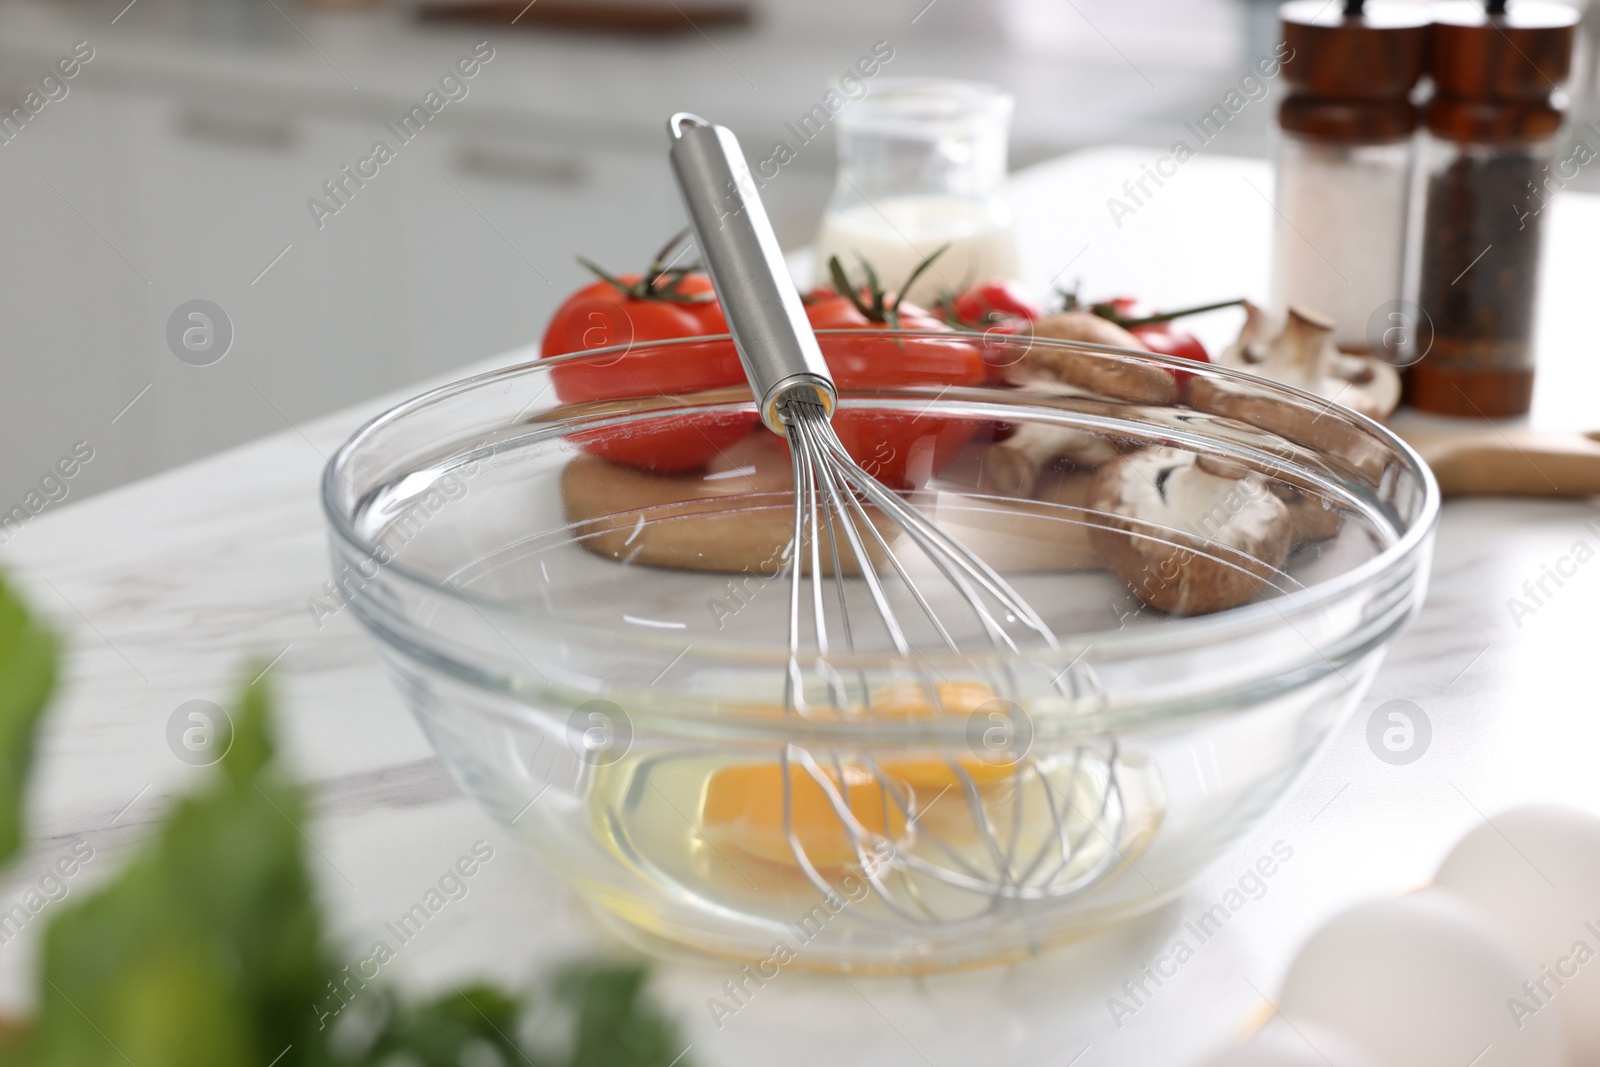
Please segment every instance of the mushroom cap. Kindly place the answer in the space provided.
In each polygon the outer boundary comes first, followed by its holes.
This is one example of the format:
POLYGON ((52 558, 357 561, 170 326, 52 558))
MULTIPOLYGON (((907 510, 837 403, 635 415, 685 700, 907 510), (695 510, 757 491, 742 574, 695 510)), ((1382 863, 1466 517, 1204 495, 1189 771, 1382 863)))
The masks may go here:
POLYGON ((1401 387, 1398 371, 1378 357, 1340 352, 1333 342, 1333 323, 1322 314, 1293 305, 1280 320, 1257 305, 1246 302, 1246 320, 1236 341, 1217 355, 1217 364, 1247 371, 1321 395, 1381 422, 1399 406, 1401 387))
MULTIPOLYGON (((1022 385, 1044 381, 1076 386, 1107 398, 1168 406, 1177 400, 1177 386, 1174 374, 1158 366, 1110 357, 1103 353, 1076 352, 1064 346, 1026 346, 1023 355, 1004 370, 1005 380, 1022 385)), ((1086 311, 1070 311, 1048 316, 1033 323, 1031 336, 1140 350, 1148 350, 1133 334, 1106 319, 1086 311)))
MULTIPOLYGON (((1006 353, 1017 353, 1001 371, 1005 380, 1035 394, 1062 397, 1081 397, 1093 400, 1169 406, 1178 402, 1177 378, 1164 368, 1107 353, 1031 343, 1034 337, 1139 350, 1145 348, 1136 337, 1115 323, 1084 310, 1051 315, 1034 323, 1030 334, 1006 338, 1006 353)), ((1124 449, 1098 431, 1040 424, 1025 424, 991 452, 991 461, 1008 496, 1028 497, 1041 471, 1056 459, 1067 459, 1081 467, 1093 468, 1117 458, 1124 449)))
POLYGON ((1271 487, 1273 492, 1285 505, 1291 517, 1294 528, 1291 551, 1304 545, 1333 538, 1341 531, 1343 523, 1343 513, 1321 496, 1301 489, 1285 481, 1275 481, 1271 487))
POLYGON ((1121 326, 1104 317, 1085 310, 1075 310, 1056 313, 1042 318, 1033 323, 1032 331, 1033 335, 1063 340, 1078 341, 1120 347, 1139 349, 1144 347, 1134 335, 1121 326))
POLYGON ((1261 474, 1240 465, 1174 448, 1156 447, 1138 451, 1101 467, 1090 487, 1085 506, 1104 517, 1090 532, 1091 540, 1111 571, 1145 604, 1176 615, 1207 614, 1248 603, 1282 569, 1295 537, 1295 521, 1261 474))

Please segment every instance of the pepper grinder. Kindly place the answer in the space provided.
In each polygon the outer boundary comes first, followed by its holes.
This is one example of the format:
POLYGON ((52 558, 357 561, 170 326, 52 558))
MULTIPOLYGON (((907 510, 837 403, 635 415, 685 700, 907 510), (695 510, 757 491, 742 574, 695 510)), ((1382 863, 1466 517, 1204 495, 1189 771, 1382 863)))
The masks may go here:
POLYGON ((1286 57, 1281 68, 1291 94, 1280 105, 1272 281, 1272 304, 1315 310, 1334 322, 1334 342, 1345 351, 1366 352, 1390 335, 1385 321, 1403 295, 1405 246, 1419 114, 1410 97, 1425 67, 1428 15, 1416 5, 1392 2, 1296 0, 1279 8, 1286 57))
POLYGON ((1487 5, 1452 3, 1436 5, 1429 68, 1437 91, 1428 108, 1424 156, 1427 186, 1417 301, 1432 326, 1432 347, 1407 373, 1407 398, 1416 408, 1440 414, 1488 418, 1526 413, 1531 405, 1534 375, 1533 331, 1544 208, 1565 101, 1560 87, 1570 72, 1578 12, 1567 6, 1541 0, 1492 0, 1487 5))

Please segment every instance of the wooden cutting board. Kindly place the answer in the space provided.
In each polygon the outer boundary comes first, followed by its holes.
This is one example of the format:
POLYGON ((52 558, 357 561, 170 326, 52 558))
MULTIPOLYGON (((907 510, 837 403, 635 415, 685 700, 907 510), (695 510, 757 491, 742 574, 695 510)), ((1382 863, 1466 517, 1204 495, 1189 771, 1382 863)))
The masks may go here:
POLYGON ((1464 433, 1400 429, 1396 431, 1421 454, 1435 472, 1443 496, 1504 495, 1577 498, 1600 495, 1600 432, 1564 432, 1490 427, 1464 433))

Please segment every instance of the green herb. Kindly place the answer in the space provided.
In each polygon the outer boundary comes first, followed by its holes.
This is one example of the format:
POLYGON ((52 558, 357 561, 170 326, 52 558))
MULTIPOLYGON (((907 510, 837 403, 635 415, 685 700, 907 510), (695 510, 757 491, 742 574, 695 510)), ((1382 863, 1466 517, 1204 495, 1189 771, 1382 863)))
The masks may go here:
MULTIPOLYGON (((377 1023, 364 1046, 349 1050, 354 1062, 375 1064, 410 1063, 418 1067, 460 1067, 462 1063, 485 1062, 494 1063, 547 1065, 545 1058, 531 1058, 514 1040, 523 1006, 515 999, 491 987, 476 984, 407 1010, 391 992, 383 993, 375 1015, 377 1023), (479 1050, 474 1061, 469 1050, 479 1050)), ((362 1016, 352 1016, 350 1029, 361 1030, 367 1025, 362 1016)), ((338 1040, 342 1035, 336 1032, 334 1044, 349 1044, 338 1040)))
POLYGON ((281 1063, 321 1063, 319 1033, 311 1006, 333 973, 323 949, 322 925, 303 858, 299 829, 306 817, 304 793, 273 767, 267 692, 259 683, 248 687, 233 714, 233 740, 216 778, 204 790, 177 803, 160 831, 117 876, 80 904, 61 913, 47 931, 32 1063, 39 1065, 160 1064, 176 1067, 269 1063, 289 1049, 281 1063))
MULTIPOLYGON (((456 1067, 478 1063, 557 1067, 688 1067, 676 1028, 645 997, 646 970, 631 963, 585 962, 559 972, 542 1014, 531 1001, 482 984, 461 988, 430 1002, 411 1004, 390 989, 368 987, 333 1019, 321 1010, 338 975, 305 860, 306 793, 275 764, 269 693, 259 682, 246 687, 232 712, 233 742, 208 786, 177 803, 160 830, 113 879, 76 904, 62 905, 44 935, 37 1019, 22 1025, 0 1021, 0 1064, 27 1067, 394 1067, 456 1067), (542 1019, 548 1028, 571 1035, 564 1048, 528 1031, 542 1019)), ((56 677, 56 643, 0 583, 0 857, 15 852, 21 833, 20 809, 37 721, 56 677)))
POLYGON ((574 1044, 569 1067, 663 1067, 675 1063, 683 1067, 685 1047, 674 1024, 664 1016, 645 998, 646 971, 635 966, 585 962, 571 966, 559 975, 556 988, 559 1002, 574 1014, 574 1044))
POLYGON ((23 829, 23 805, 27 773, 32 758, 38 722, 55 685, 58 654, 54 637, 31 618, 22 603, 0 579, 0 865, 10 860, 21 844, 23 829))

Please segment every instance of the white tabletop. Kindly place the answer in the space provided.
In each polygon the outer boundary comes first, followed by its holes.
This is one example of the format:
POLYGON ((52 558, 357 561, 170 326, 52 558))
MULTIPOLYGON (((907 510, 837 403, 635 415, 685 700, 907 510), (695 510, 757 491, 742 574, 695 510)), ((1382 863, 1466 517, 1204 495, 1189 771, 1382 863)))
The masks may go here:
MULTIPOLYGON (((730 973, 725 963, 678 959, 662 965, 657 987, 685 1024, 700 1065, 855 1063, 882 1065, 1193 1065, 1257 1019, 1299 942, 1338 909, 1424 882, 1443 852, 1487 813, 1535 799, 1600 809, 1593 635, 1600 631, 1600 567, 1584 569, 1533 615, 1514 623, 1505 601, 1580 538, 1600 543, 1595 502, 1473 500, 1446 505, 1427 608, 1394 645, 1367 699, 1284 803, 1176 902, 1155 915, 1077 946, 1014 967, 934 978, 837 980, 784 971, 719 1031, 705 1007, 730 973), (1106 1002, 1280 839, 1294 858, 1133 1017, 1115 1024, 1106 1002), (1409 767, 1379 762, 1364 741, 1367 714, 1395 697, 1415 701, 1433 722, 1432 748, 1409 767)), ((470 975, 523 979, 548 962, 607 943, 580 903, 534 859, 520 852, 450 781, 380 670, 372 645, 347 612, 317 624, 308 604, 329 572, 317 488, 324 459, 357 424, 398 398, 383 398, 36 519, 0 555, 2 564, 68 638, 66 682, 43 735, 31 809, 35 842, 0 890, 6 905, 75 839, 88 839, 97 856, 72 883, 73 894, 110 873, 172 801, 206 774, 175 759, 164 736, 171 711, 188 699, 228 700, 250 655, 273 661, 289 764, 317 790, 310 859, 352 960, 480 838, 496 848, 466 899, 444 911, 387 968, 403 982, 429 988, 470 975)), ((1067 158, 1018 175, 1014 192, 1030 280, 1084 278, 1086 296, 1133 292, 1164 305, 1264 291, 1271 173, 1262 163, 1198 157, 1119 230, 1109 219, 1104 199, 1157 153, 1106 149, 1067 158)), ((1583 249, 1600 237, 1600 200, 1569 195, 1552 209, 1542 322, 1544 367, 1535 421, 1555 425, 1599 424, 1600 363, 1586 321, 1596 278, 1583 249)), ((0 1003, 26 1002, 40 923, 0 951, 0 1003)), ((1213 341, 1232 327, 1221 314, 1204 327, 1213 341)))

